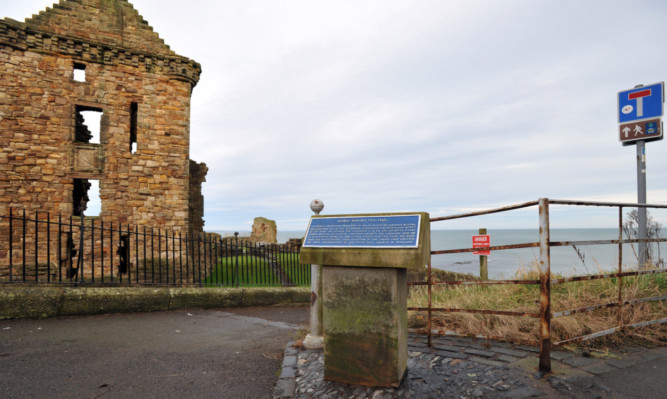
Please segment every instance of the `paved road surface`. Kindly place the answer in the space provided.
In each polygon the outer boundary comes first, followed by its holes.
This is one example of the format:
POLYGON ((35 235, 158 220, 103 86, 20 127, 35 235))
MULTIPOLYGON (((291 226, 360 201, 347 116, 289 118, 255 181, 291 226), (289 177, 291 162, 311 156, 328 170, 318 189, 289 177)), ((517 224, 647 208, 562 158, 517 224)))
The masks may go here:
POLYGON ((306 326, 308 321, 308 307, 267 307, 212 310, 197 309, 167 312, 122 314, 37 320, 20 320, 0 321, 0 398, 271 398, 279 373, 285 346, 294 336, 300 326, 306 326))
MULTIPOLYGON (((187 310, 167 312, 123 314, 38 320, 20 320, 0 321, 0 399, 30 398, 272 398, 282 367, 285 345, 292 340, 299 328, 308 325, 308 307, 264 307, 211 310, 187 310)), ((663 398, 667 388, 667 348, 630 348, 617 358, 591 359, 565 353, 555 362, 553 378, 535 378, 537 357, 508 364, 508 370, 515 370, 518 376, 524 378, 525 388, 510 390, 500 396, 515 399, 538 397, 545 397, 600 398, 663 398)), ((470 353, 462 346, 461 353, 470 353)), ((358 387, 348 387, 353 393, 358 387)))

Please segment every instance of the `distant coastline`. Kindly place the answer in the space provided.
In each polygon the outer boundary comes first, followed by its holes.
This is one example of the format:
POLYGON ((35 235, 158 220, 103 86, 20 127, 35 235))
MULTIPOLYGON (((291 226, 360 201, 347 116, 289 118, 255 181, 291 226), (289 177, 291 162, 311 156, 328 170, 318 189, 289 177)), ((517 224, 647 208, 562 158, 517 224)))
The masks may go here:
MULTIPOLYGON (((577 246, 576 250, 571 246, 551 248, 551 271, 564 275, 586 274, 615 268, 618 262, 617 245, 589 245, 577 246)), ((526 248, 494 252, 488 257, 490 278, 511 277, 522 267, 530 268, 539 257, 539 248, 526 248)), ((433 250, 470 248, 472 235, 478 234, 476 230, 466 229, 431 229, 431 246, 433 250)), ((618 228, 551 228, 551 241, 609 240, 618 238, 618 228)), ((478 270, 479 257, 468 253, 447 255, 436 255, 432 257, 432 267, 457 272, 477 274, 478 270)), ((507 245, 539 241, 538 229, 487 229, 491 237, 491 245, 507 245)), ((284 243, 291 238, 304 238, 305 231, 292 230, 294 231, 277 231, 277 243, 284 243)), ((623 245, 623 262, 626 267, 633 265, 636 261, 629 245, 623 245)), ((233 236, 234 231, 215 231, 224 236, 233 236)), ((250 231, 239 231, 240 236, 250 236, 250 231)), ((665 245, 661 244, 661 253, 665 254, 665 245)))

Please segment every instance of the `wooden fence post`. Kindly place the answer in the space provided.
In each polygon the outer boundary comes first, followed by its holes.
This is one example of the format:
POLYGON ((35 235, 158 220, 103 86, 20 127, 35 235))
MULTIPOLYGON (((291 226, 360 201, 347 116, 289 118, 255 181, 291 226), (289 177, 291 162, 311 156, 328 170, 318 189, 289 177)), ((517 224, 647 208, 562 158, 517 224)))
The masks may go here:
MULTIPOLYGON (((480 255, 480 277, 482 281, 487 281, 488 279, 488 257, 485 255, 480 255)), ((477 231, 479 231, 479 235, 486 235, 487 233, 487 229, 485 228, 481 228, 477 231)))
POLYGON ((549 243, 550 239, 549 216, 549 202, 547 198, 539 198, 539 222, 540 256, 539 267, 540 273, 540 350, 539 371, 544 372, 551 372, 550 351, 551 341, 550 337, 551 321, 550 292, 550 248, 549 243))

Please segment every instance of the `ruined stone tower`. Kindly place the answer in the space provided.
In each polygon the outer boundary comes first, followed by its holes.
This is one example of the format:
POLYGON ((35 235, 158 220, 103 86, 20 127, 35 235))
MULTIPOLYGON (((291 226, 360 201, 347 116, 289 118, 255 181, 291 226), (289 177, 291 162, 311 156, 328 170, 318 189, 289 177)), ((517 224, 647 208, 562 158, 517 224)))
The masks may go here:
POLYGON ((102 206, 99 218, 104 221, 170 229, 177 232, 186 232, 192 227, 201 232, 203 208, 200 187, 207 170, 205 165, 189 161, 191 93, 201 74, 200 64, 173 52, 127 0, 61 0, 23 23, 9 19, 0 20, 0 212, 6 213, 8 208, 69 216, 80 215, 91 180, 99 181, 99 196, 102 206), (99 125, 99 138, 93 137, 93 125, 99 125), (193 167, 196 171, 192 181, 190 172, 193 167))

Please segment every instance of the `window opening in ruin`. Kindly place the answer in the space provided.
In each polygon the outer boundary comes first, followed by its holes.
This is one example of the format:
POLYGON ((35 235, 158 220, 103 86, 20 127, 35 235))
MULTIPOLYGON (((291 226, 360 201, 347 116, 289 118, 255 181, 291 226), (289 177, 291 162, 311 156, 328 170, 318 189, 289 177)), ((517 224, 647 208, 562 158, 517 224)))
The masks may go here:
POLYGON ((100 193, 99 180, 92 180, 88 180, 91 185, 88 193, 89 201, 87 206, 86 216, 99 216, 101 212, 101 202, 100 193))
POLYGON ((130 243, 128 235, 121 235, 120 238, 117 251, 118 257, 119 255, 118 268, 119 274, 126 274, 128 271, 128 264, 129 264, 128 260, 130 256, 129 251, 130 243))
POLYGON ((130 151, 133 155, 136 151, 137 147, 137 127, 138 105, 136 102, 132 102, 130 108, 130 151))
POLYGON ((103 112, 102 109, 82 106, 76 106, 75 142, 79 142, 100 144, 101 121, 103 112))
POLYGON ((79 82, 85 82, 86 80, 86 72, 85 74, 86 65, 84 64, 78 63, 74 63, 73 68, 73 80, 79 82))
POLYGON ((75 277, 78 273, 78 268, 75 268, 76 263, 75 259, 78 252, 75 246, 73 239, 73 235, 71 231, 69 232, 65 232, 66 240, 64 257, 60 260, 60 268, 66 270, 66 278, 71 279, 75 277))
POLYGON ((73 179, 73 194, 72 198, 73 202, 73 216, 99 216, 101 209, 101 201, 99 191, 99 180, 77 179, 73 179))

